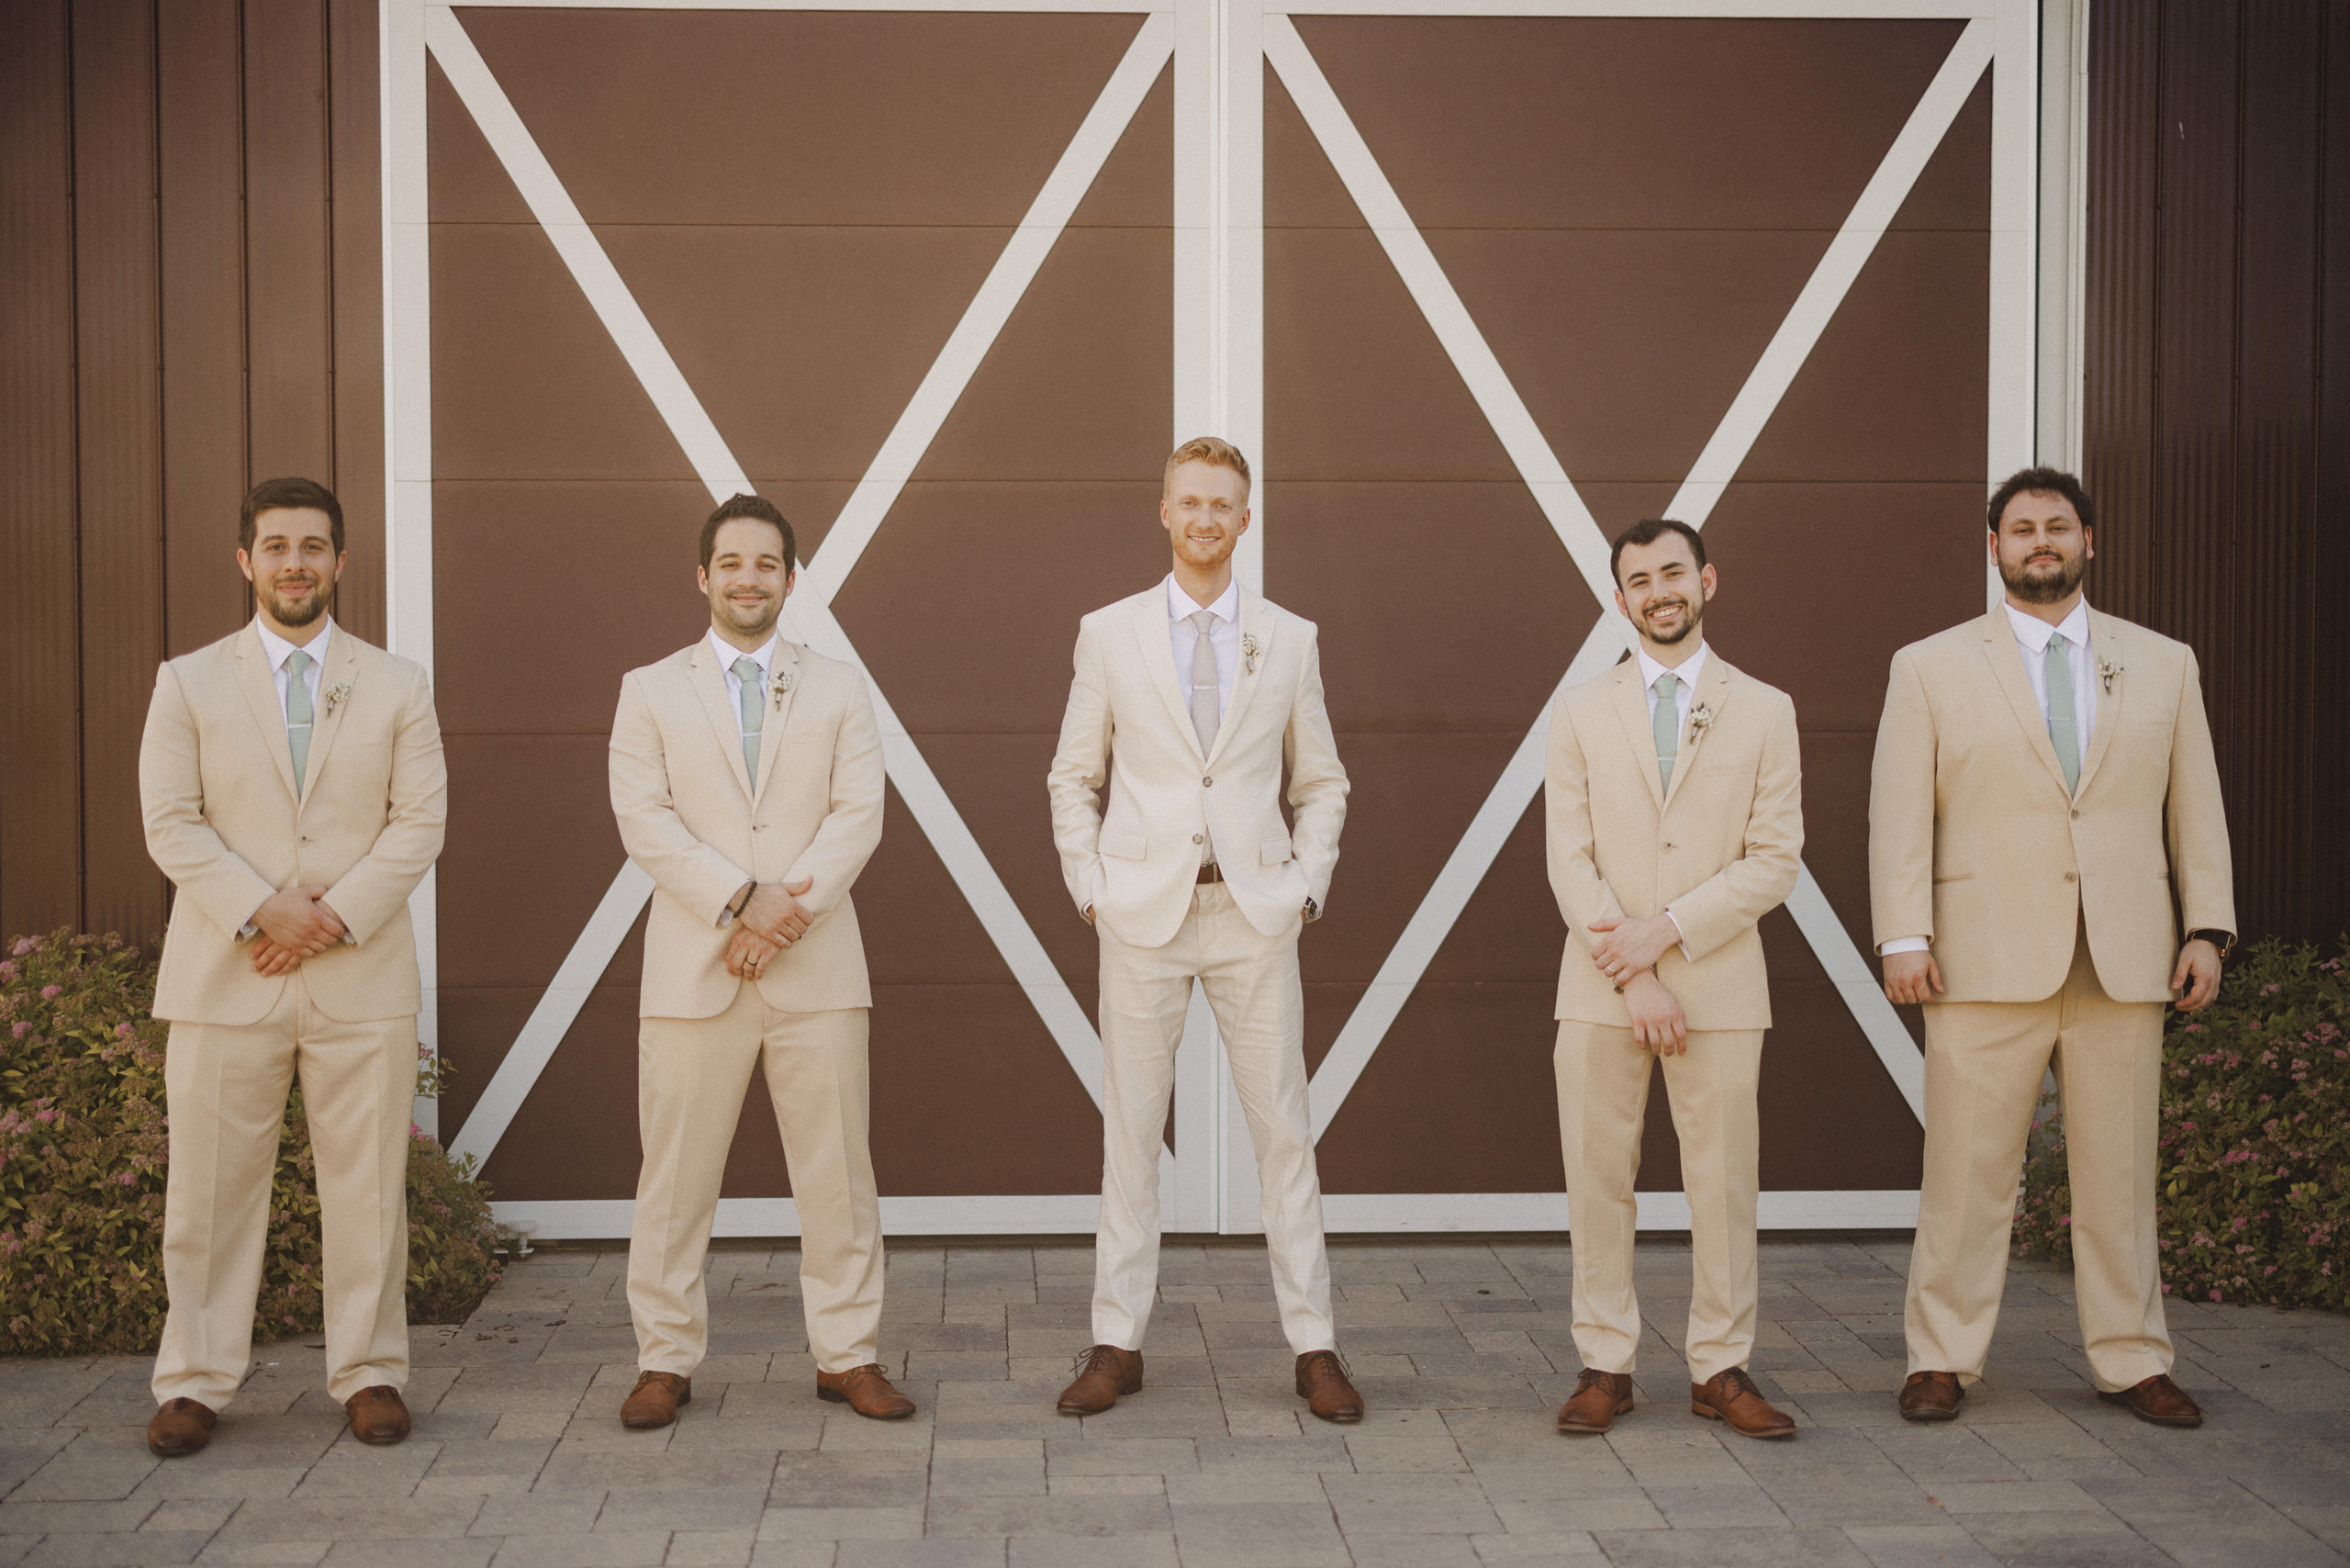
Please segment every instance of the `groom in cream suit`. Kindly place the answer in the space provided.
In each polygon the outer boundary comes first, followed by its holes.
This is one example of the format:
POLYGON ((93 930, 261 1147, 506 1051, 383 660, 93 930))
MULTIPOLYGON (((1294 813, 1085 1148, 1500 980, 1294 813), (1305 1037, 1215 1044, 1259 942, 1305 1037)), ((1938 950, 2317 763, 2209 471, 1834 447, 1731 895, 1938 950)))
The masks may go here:
POLYGON ((885 770, 865 678, 856 667, 781 639, 776 626, 795 578, 791 526, 767 500, 737 494, 712 512, 700 532, 699 585, 710 602, 711 629, 689 647, 624 677, 610 750, 610 795, 625 848, 654 882, 643 969, 638 1080, 643 1157, 630 1249, 628 1293, 640 1349, 640 1377, 621 1410, 628 1428, 665 1427, 691 1398, 691 1374, 707 1351, 709 1316, 702 1269, 728 1155, 753 1070, 765 1070, 801 1226, 801 1286, 818 1395, 879 1420, 912 1416, 914 1405, 890 1385, 877 1355, 884 1268, 876 1183, 869 1153, 867 1055, 869 985, 851 887, 879 841, 885 770))
POLYGON ((1632 1371, 1642 1326, 1632 1283, 1637 1175, 1653 1058, 1662 1062, 1691 1213, 1693 1285, 1685 1340, 1692 1411, 1754 1439, 1793 1437, 1794 1422, 1767 1403, 1746 1372, 1758 1319, 1758 1082, 1770 1003, 1759 919, 1784 902, 1796 882, 1803 838, 1799 745, 1794 705, 1786 695, 1731 666, 1706 644, 1700 627, 1718 579, 1696 530, 1675 521, 1648 521, 1626 530, 1612 547, 1617 606, 1639 633, 1635 656, 1561 696, 1551 718, 1546 773, 1546 836, 1550 880, 1569 930, 1557 995, 1555 1070, 1573 1246, 1573 1338, 1585 1367, 1556 1425, 1568 1434, 1603 1433, 1633 1406, 1632 1371))
POLYGON ((2071 474, 2032 467, 2005 480, 1989 500, 1987 548, 2006 590, 2000 607, 1896 654, 1874 756, 1869 840, 1874 924, 1890 999, 1925 1004, 1925 1166, 1905 1314, 1909 1372, 1898 1406, 1909 1420, 1948 1420, 1986 1366, 2003 1289, 2017 1184, 2033 1109, 2053 1054, 2068 1148, 2077 1303, 2086 1356, 2100 1395, 2158 1425, 2197 1426, 2200 1409, 2173 1381, 2154 1230, 2164 1006, 2196 1012, 2213 1000, 2234 925, 2229 838, 2195 656, 2186 645, 2088 608, 2080 585, 2093 552, 2094 507, 2071 474))
POLYGON ((1348 790, 1324 708, 1316 627, 1245 589, 1234 579, 1230 558, 1248 522, 1249 469, 1240 452, 1214 437, 1181 445, 1165 467, 1160 514, 1174 553, 1169 577, 1081 620, 1068 710, 1047 782, 1065 880, 1078 910, 1098 928, 1104 1078, 1104 1175, 1098 1233, 1091 1347, 1058 1406, 1062 1414, 1096 1415, 1142 1387, 1142 1344, 1155 1295, 1160 1235, 1158 1177, 1177 1049, 1195 979, 1214 1011, 1256 1151, 1275 1297, 1295 1360, 1295 1390, 1323 1420, 1359 1421, 1363 1408, 1337 1356, 1303 1049, 1303 1001, 1296 942, 1326 897, 1348 790), (1293 829, 1280 812, 1285 762, 1293 829), (1106 816, 1096 793, 1108 783, 1106 816))
POLYGON ((242 506, 238 562, 253 587, 255 618, 241 631, 160 667, 140 751, 140 779, 148 851, 176 889, 152 1012, 171 1024, 166 1058, 170 1150, 162 1258, 170 1305, 151 1383, 160 1406, 146 1434, 156 1455, 175 1458, 199 1450, 249 1370, 270 1202, 289 1088, 298 1071, 313 1148, 323 1231, 324 1327, 329 1393, 345 1406, 360 1441, 395 1444, 407 1435, 407 1159, 417 1064, 420 972, 407 899, 442 848, 447 779, 431 693, 422 667, 366 644, 333 621, 334 588, 346 562, 342 510, 333 494, 308 479, 277 478, 254 487, 242 506))

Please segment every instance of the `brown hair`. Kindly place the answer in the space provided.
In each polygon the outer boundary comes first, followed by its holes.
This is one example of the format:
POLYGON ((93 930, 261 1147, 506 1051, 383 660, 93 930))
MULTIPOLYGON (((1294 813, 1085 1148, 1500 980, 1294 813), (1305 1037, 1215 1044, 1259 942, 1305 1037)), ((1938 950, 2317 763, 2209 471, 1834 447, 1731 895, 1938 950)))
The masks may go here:
POLYGON ((338 556, 345 548, 345 530, 342 508, 333 493, 312 479, 290 476, 267 479, 254 486, 244 498, 241 510, 239 547, 250 554, 257 538, 257 518, 262 512, 273 510, 315 510, 324 512, 330 520, 331 543, 338 556))
POLYGON ((1243 480, 1244 496, 1252 483, 1249 465, 1238 449, 1227 442, 1214 436, 1202 436, 1187 441, 1176 448, 1167 462, 1162 482, 1162 494, 1170 487, 1177 467, 1187 462, 1200 462, 1235 471, 1243 480))
POLYGON ((1617 569, 1618 558, 1627 546, 1651 544, 1668 532, 1679 533, 1689 542, 1696 566, 1701 571, 1707 564, 1706 549, 1699 531, 1688 523, 1676 520, 1641 520, 1622 532, 1613 542, 1610 556, 1611 577, 1621 587, 1620 576, 1617 569))
POLYGON ((1987 510, 1987 529, 1997 533, 2006 508, 2019 494, 2029 493, 2059 496, 2069 502, 2085 530, 2095 526, 2095 505, 2076 477, 2070 473, 2050 466, 2032 466, 2020 470, 2002 482, 1992 494, 1987 510))
POLYGON ((719 505, 703 523, 699 538, 699 563, 706 571, 713 556, 716 533, 727 521, 748 519, 765 522, 777 529, 781 538, 783 557, 787 577, 794 573, 796 559, 796 539, 790 524, 772 503, 756 495, 738 493, 719 505))

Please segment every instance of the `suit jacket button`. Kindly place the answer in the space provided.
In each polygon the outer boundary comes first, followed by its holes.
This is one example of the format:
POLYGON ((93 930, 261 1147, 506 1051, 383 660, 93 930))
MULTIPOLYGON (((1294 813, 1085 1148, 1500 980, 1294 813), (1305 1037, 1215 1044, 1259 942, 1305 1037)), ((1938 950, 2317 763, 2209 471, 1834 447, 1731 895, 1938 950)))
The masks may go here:
POLYGON ((1663 844, 1662 847, 1665 851, 1671 851, 1675 847, 1672 843, 1668 842, 1663 844))
POLYGON ((1203 843, 1203 834, 1194 834, 1192 837, 1192 842, 1196 846, 1203 843))
POLYGON ((2064 874, 2064 880, 2068 883, 2073 883, 2078 880, 2077 873, 2070 871, 2064 874))
POLYGON ((2072 819, 2076 821, 2080 819, 2081 813, 2079 810, 2074 809, 2070 814, 2072 819))
POLYGON ((1213 783, 1213 777, 1203 777, 1203 787, 1212 787, 1213 783))

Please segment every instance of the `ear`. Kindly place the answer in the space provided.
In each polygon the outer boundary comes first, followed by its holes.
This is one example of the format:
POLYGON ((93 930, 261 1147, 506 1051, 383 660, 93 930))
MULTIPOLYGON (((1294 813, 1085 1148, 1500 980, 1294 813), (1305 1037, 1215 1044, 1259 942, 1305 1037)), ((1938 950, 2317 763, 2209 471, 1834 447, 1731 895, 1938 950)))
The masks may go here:
POLYGON ((2085 559, 2093 559, 2095 555, 2093 529, 2088 525, 2083 524, 2085 559))
POLYGON ((1709 601, 1716 594, 1718 584, 1718 578, 1715 566, 1710 562, 1702 567, 1700 574, 1701 589, 1704 599, 1709 601))
POLYGON ((236 558, 244 577, 250 582, 253 580, 253 570, 250 555, 247 550, 241 546, 236 550, 236 558))
POLYGON ((788 599, 796 588, 797 580, 796 569, 787 567, 783 597, 788 599))
POLYGON ((707 567, 697 566, 696 581, 699 591, 706 597, 710 588, 707 567))
POLYGON ((1631 618, 1624 593, 1620 587, 1615 591, 1614 601, 1618 610, 1628 622, 1631 618))
POLYGON ((347 566, 347 550, 340 550, 336 553, 335 565, 335 575, 339 578, 343 575, 347 566))

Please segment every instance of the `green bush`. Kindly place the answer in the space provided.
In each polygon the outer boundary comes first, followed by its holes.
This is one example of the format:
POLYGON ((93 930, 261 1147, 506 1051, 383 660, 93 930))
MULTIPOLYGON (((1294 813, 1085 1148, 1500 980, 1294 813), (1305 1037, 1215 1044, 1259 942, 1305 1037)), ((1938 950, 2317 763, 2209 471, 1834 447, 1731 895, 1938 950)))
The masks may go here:
MULTIPOLYGON (((160 1249, 167 1151, 162 1071, 166 1026, 151 1017, 154 965, 118 939, 59 933, 18 939, 0 964, 0 1354, 73 1355, 151 1350, 158 1341, 166 1307, 160 1249)), ((411 1322, 453 1321, 470 1309, 498 1279, 487 1190, 420 1130, 410 1139, 408 1177, 410 1233, 408 1305, 411 1322)), ((319 1214, 307 1125, 298 1087, 289 1098, 272 1201, 256 1338, 315 1330, 322 1327, 319 1214)), ((427 1063, 418 1092, 438 1092, 438 1069, 427 1063)))
MULTIPOLYGON (((2157 1206, 2165 1291, 2191 1299, 2350 1309, 2350 942, 2333 958, 2269 939, 2255 946, 2226 973, 2219 1001, 2199 1014, 2170 1014, 2165 1042, 2157 1206)), ((2070 1194, 2061 1115, 2050 1102, 2036 1121, 2014 1232, 2018 1250, 2070 1264, 2070 1194)))

